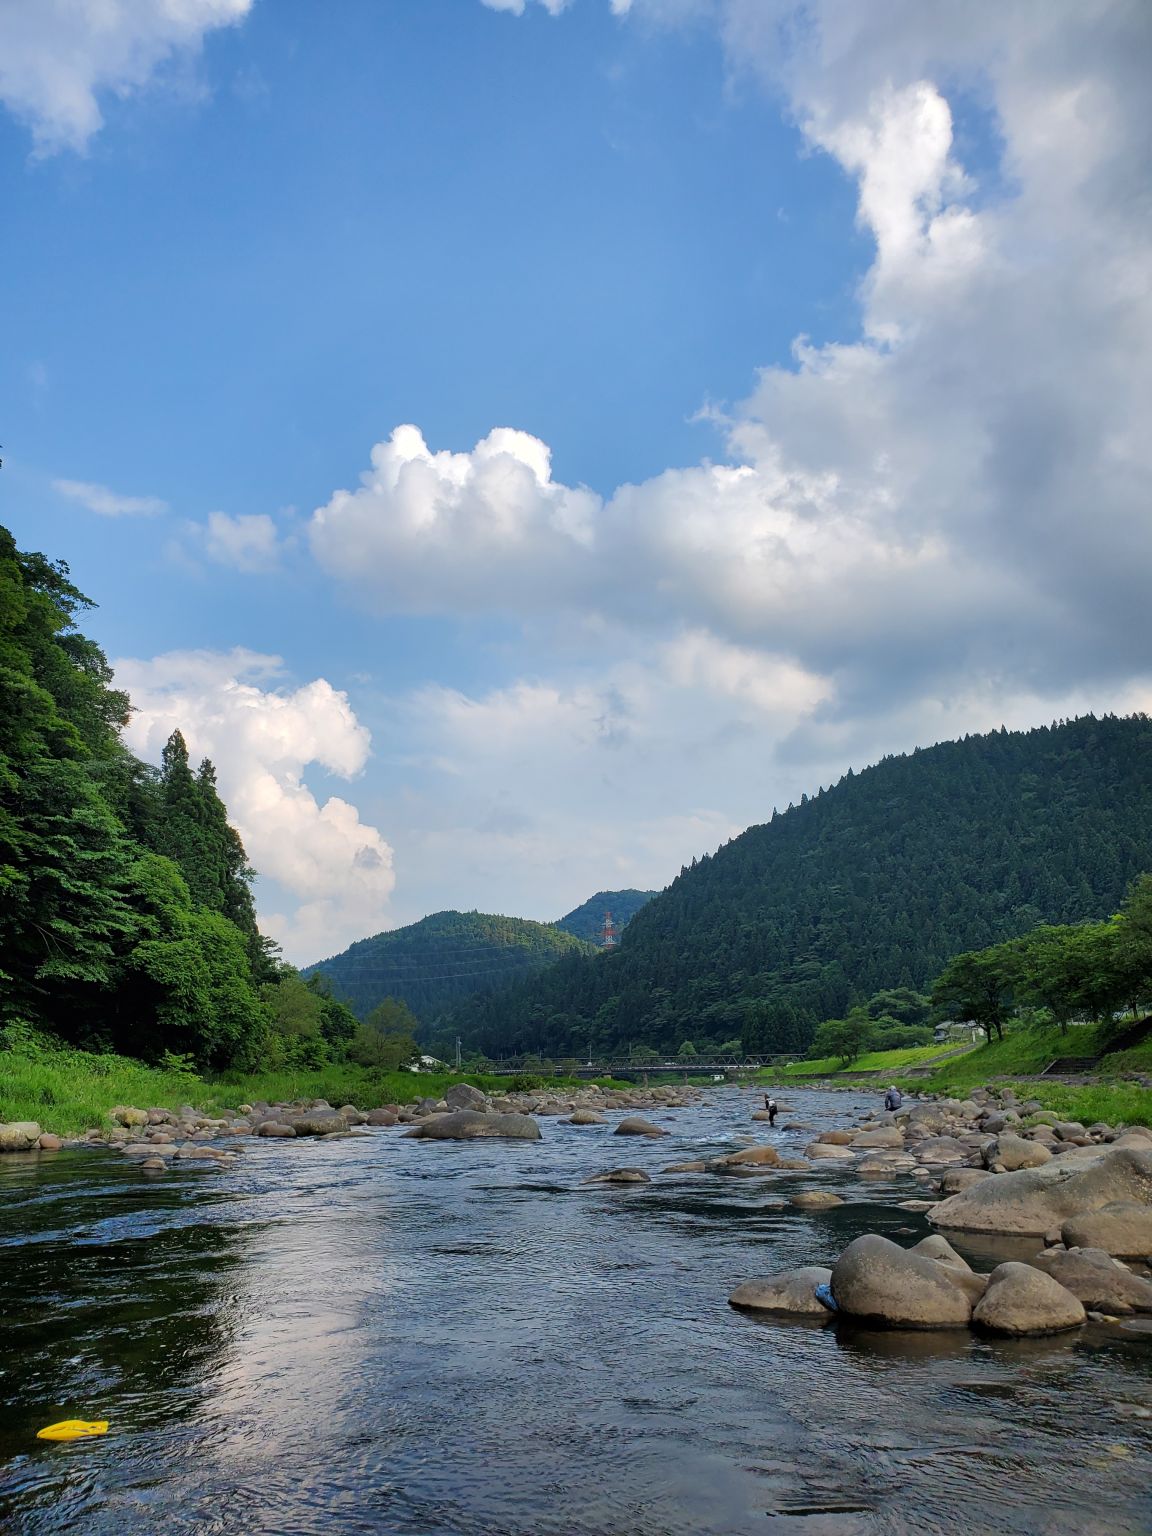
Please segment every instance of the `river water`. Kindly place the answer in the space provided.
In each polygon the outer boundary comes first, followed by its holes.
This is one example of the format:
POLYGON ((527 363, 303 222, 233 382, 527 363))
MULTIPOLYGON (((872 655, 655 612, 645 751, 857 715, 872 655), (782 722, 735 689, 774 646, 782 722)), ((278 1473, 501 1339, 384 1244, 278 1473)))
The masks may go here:
MULTIPOLYGON (((150 1178, 108 1153, 0 1158, 0 1526, 4 1536, 152 1536, 156 1532, 259 1536, 733 1536, 761 1532, 822 1536, 955 1532, 1125 1536, 1152 1531, 1152 1346, 1100 1327, 1073 1338, 993 1344, 962 1334, 888 1334, 799 1322, 763 1322, 729 1309, 725 1297, 740 1280, 803 1263, 830 1263, 850 1238, 871 1229, 911 1244, 928 1228, 895 1203, 918 1192, 908 1179, 877 1185, 841 1168, 749 1179, 667 1175, 644 1187, 582 1185, 585 1175, 623 1164, 648 1168, 739 1147, 753 1098, 723 1087, 698 1108, 669 1113, 667 1139, 640 1142, 544 1119, 544 1142, 426 1143, 383 1130, 361 1140, 248 1143, 236 1168, 219 1174, 189 1168, 150 1178), (63 1445, 35 1441, 35 1429, 63 1417, 108 1418, 108 1436, 63 1445), (851 1202, 822 1214, 783 1207, 788 1192, 818 1182, 851 1202)), ((852 1094, 788 1090, 789 1115, 819 1129, 850 1122, 867 1101, 852 1094)), ((810 1135, 775 1130, 781 1151, 803 1145, 810 1135)), ((997 1256, 968 1252, 978 1268, 997 1256)))

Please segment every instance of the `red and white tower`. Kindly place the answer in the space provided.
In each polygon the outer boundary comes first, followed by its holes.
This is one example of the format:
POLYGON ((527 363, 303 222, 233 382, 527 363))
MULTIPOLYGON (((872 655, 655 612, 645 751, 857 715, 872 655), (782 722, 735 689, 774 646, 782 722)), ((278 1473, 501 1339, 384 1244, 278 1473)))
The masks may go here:
POLYGON ((617 931, 610 911, 605 911, 602 936, 602 947, 608 948, 615 947, 618 941, 617 931))

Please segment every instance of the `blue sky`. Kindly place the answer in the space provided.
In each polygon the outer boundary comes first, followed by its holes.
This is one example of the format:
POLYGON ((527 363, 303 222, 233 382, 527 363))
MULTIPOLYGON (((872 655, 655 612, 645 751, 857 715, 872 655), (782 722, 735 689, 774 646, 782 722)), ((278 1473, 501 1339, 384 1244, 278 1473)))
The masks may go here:
POLYGON ((1118 624, 1108 607, 1147 578, 1148 530, 1135 492, 1148 373, 1134 343, 1149 302, 1135 275, 1149 228, 1130 191, 1145 112, 1134 67, 1150 28, 1140 5, 1096 0, 1094 22, 1055 0, 1043 28, 1024 0, 976 17, 931 1, 853 14, 829 0, 550 0, 498 7, 475 0, 182 0, 177 8, 120 0, 99 28, 95 0, 0 15, 0 149, 4 202, 1 515, 23 544, 65 557, 100 607, 89 623, 137 699, 132 744, 150 756, 175 721, 211 756, 263 879, 260 911, 293 958, 307 962, 367 932, 453 905, 555 917, 601 886, 666 883, 682 862, 853 764, 972 728, 1037 723, 1081 707, 1141 707, 1146 695, 1146 620, 1118 624))

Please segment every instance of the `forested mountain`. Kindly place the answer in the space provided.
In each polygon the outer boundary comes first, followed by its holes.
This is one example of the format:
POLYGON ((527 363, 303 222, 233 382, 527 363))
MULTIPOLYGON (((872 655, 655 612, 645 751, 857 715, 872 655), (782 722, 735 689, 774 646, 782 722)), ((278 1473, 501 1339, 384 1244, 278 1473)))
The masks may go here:
POLYGON ((362 1019, 387 996, 404 1001, 420 1021, 427 1025, 468 995, 489 992, 564 955, 589 953, 588 945, 553 925, 475 912, 446 911, 431 915, 414 924, 357 941, 341 954, 307 968, 303 975, 323 973, 335 993, 362 1019))
POLYGON ((1022 733, 1003 730, 886 759, 754 827, 687 869, 633 918, 616 950, 567 958, 514 988, 463 1004, 451 1020, 470 1047, 491 1056, 532 1052, 557 1056, 644 1043, 662 1050, 741 1036, 747 1049, 801 1050, 816 1020, 837 1015, 884 987, 926 987, 953 955, 1025 933, 1040 923, 1070 923, 1106 917, 1120 906, 1130 880, 1152 867, 1152 721, 1144 716, 1079 719, 1022 733))
POLYGON ((213 766, 206 760, 193 772, 182 736, 174 732, 158 771, 143 765, 124 748, 119 733, 131 709, 99 648, 76 629, 76 614, 92 604, 72 585, 66 564, 18 551, 10 532, 0 527, 0 1026, 23 1025, 49 1030, 69 1042, 156 1059, 166 1051, 191 1056, 199 1065, 220 1066, 255 1061, 268 1035, 268 1015, 258 989, 279 974, 256 928, 245 852, 217 793, 213 766))
POLYGON ((602 944, 605 915, 610 912, 618 935, 637 912, 656 894, 654 891, 626 890, 600 892, 556 922, 555 926, 587 942, 597 945, 602 944))

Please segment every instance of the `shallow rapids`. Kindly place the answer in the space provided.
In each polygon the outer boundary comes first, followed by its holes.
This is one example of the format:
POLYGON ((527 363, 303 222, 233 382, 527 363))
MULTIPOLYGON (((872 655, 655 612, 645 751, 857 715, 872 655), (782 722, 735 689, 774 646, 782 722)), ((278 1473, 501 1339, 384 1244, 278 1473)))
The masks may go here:
MULTIPOLYGON (((731 1536, 776 1531, 815 1536, 969 1532, 1117 1536, 1152 1530, 1152 1345, 1096 1327, 1079 1338, 989 1343, 962 1332, 916 1336, 757 1320, 729 1309, 725 1297, 741 1279, 806 1263, 830 1264, 848 1240, 869 1229, 911 1244, 929 1229, 896 1203, 921 1193, 909 1178, 867 1182, 842 1164, 751 1179, 679 1174, 637 1186, 581 1185, 586 1175, 624 1164, 648 1169, 737 1148, 752 1133, 794 1154, 812 1137, 749 1123, 756 1096, 726 1087, 696 1108, 652 1115, 673 1133, 657 1142, 543 1120, 544 1142, 427 1143, 384 1129, 360 1140, 247 1142, 237 1166, 221 1173, 181 1167, 154 1179, 107 1152, 0 1158, 0 1531, 7 1536, 240 1536, 731 1536), (70 1416, 111 1420, 106 1438, 54 1445, 34 1440, 37 1428, 70 1416), (850 1202, 822 1213, 784 1206, 790 1192, 817 1184, 850 1202)), ((876 1097, 789 1089, 781 1119, 823 1129, 852 1122, 876 1097)), ((954 1242, 979 1269, 1011 1255, 954 1242)))

